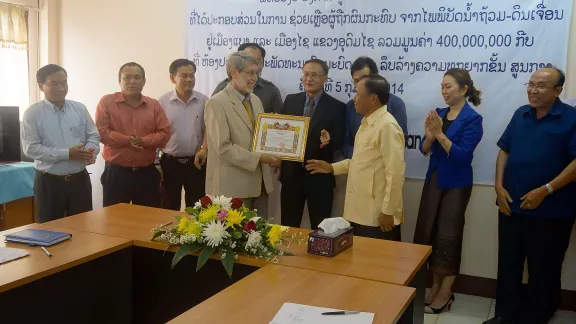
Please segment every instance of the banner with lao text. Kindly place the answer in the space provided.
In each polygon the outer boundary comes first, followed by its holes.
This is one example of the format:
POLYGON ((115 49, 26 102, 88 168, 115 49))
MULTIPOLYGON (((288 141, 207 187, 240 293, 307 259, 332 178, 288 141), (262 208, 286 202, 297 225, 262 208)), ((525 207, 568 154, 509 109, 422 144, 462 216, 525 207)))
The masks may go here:
POLYGON ((283 95, 302 91, 301 70, 304 62, 314 56, 327 61, 330 67, 329 80, 325 87, 328 93, 345 102, 354 97, 354 91, 350 71, 351 64, 358 56, 369 56, 377 62, 381 74, 389 80, 392 92, 403 99, 407 107, 409 135, 406 142, 407 177, 424 178, 428 161, 419 151, 418 147, 424 134, 423 124, 428 110, 446 106, 441 95, 440 84, 446 70, 455 66, 469 70, 475 85, 482 93, 482 104, 475 109, 484 116, 484 137, 476 150, 474 159, 475 183, 493 185, 495 162, 498 150, 496 143, 513 113, 520 106, 527 103, 526 84, 534 70, 551 64, 562 69, 566 68, 569 31, 573 1, 511 0, 458 1, 454 0, 413 1, 379 0, 228 0, 208 1, 188 0, 185 17, 186 31, 186 56, 198 65, 196 89, 208 95, 225 76, 226 56, 244 42, 256 42, 267 50, 263 77, 275 83, 283 95))

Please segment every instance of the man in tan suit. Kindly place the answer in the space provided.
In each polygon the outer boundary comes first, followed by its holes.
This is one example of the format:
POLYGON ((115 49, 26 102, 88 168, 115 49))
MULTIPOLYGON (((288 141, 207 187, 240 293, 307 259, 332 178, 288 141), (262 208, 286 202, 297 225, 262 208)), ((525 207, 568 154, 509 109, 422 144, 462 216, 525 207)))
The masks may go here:
POLYGON ((357 85, 357 91, 354 101, 357 112, 364 116, 356 136, 354 151, 351 159, 332 164, 317 160, 310 160, 305 168, 313 174, 321 173, 348 174, 347 191, 345 201, 344 218, 352 223, 355 235, 397 241, 401 240, 401 225, 404 219, 402 193, 404 181, 405 164, 404 159, 404 137, 403 132, 395 119, 387 110, 387 105, 390 95, 390 85, 384 78, 378 75, 370 75, 363 78, 357 85))
POLYGON ((205 119, 208 147, 208 156, 206 186, 206 193, 215 196, 223 195, 227 197, 243 199, 246 207, 257 209, 263 213, 262 217, 267 217, 268 194, 273 190, 273 184, 270 167, 279 167, 281 163, 280 158, 270 155, 251 152, 255 121, 259 113, 264 112, 261 100, 252 93, 254 87, 258 79, 258 59, 247 52, 235 52, 227 57, 227 72, 230 83, 224 90, 216 94, 207 101, 205 109, 205 119))

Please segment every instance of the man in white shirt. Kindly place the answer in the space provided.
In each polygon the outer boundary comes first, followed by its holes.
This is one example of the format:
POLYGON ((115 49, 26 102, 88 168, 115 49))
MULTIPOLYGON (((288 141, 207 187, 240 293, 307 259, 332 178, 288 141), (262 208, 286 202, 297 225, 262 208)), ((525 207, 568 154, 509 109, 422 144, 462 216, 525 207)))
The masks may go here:
POLYGON ((92 210, 92 188, 90 178, 86 168, 86 164, 93 164, 99 151, 100 136, 93 120, 85 106, 81 103, 65 99, 68 91, 67 74, 63 68, 57 65, 50 64, 41 68, 37 73, 37 82, 41 90, 45 95, 45 100, 36 103, 26 110, 23 119, 21 134, 24 153, 35 161, 36 174, 34 187, 37 221, 41 223, 88 211, 92 210))
POLYGON ((163 187, 166 201, 163 207, 174 210, 181 210, 181 197, 182 187, 184 187, 186 206, 192 206, 205 195, 205 185, 206 171, 204 167, 207 149, 205 142, 204 106, 209 97, 194 90, 196 67, 192 61, 185 59, 177 59, 169 66, 170 79, 176 88, 160 97, 159 101, 170 123, 171 138, 162 150, 162 155, 160 160, 163 176, 163 187))
POLYGON ((400 225, 403 221, 403 200, 402 193, 405 173, 404 150, 404 137, 403 132, 396 120, 387 110, 387 103, 390 96, 390 84, 380 75, 369 75, 360 80, 357 86, 357 92, 354 99, 357 112, 364 116, 356 136, 352 158, 332 164, 323 161, 313 160, 307 161, 306 169, 313 174, 320 173, 348 174, 347 190, 345 202, 344 217, 352 223, 355 235, 390 240, 401 241, 400 225))

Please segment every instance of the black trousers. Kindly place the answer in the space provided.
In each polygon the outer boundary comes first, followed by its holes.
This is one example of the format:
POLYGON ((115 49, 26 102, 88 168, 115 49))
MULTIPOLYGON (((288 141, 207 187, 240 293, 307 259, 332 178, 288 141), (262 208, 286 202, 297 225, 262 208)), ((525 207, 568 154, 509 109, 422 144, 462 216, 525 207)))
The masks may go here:
POLYGON ((184 187, 185 193, 185 199, 186 207, 192 207, 201 198, 205 195, 205 187, 206 171, 205 166, 200 170, 195 167, 193 158, 183 159, 177 159, 163 154, 160 160, 163 176, 163 180, 162 184, 164 195, 163 208, 180 211, 181 207, 181 198, 182 187, 184 187))
POLYGON ((160 174, 155 165, 153 164, 149 166, 141 168, 128 168, 106 163, 104 171, 101 177, 101 181, 103 188, 103 206, 105 207, 121 203, 132 203, 138 205, 153 207, 160 207, 160 174))
POLYGON ((88 171, 84 170, 81 172, 67 177, 57 176, 36 171, 34 186, 34 194, 37 222, 42 223, 73 215, 93 210, 92 199, 92 187, 88 171))
POLYGON ((334 183, 333 175, 323 174, 310 175, 303 167, 298 166, 298 170, 295 174, 294 178, 282 181, 281 198, 281 225, 299 228, 301 225, 305 203, 308 202, 308 210, 310 218, 311 228, 315 230, 323 219, 331 217, 332 210, 334 183))
POLYGON ((351 224, 354 229, 354 236, 360 236, 370 238, 381 239, 401 242, 401 225, 395 226, 391 231, 387 232, 383 232, 380 228, 381 227, 366 226, 351 222, 351 224))
POLYGON ((513 323, 532 324, 545 324, 553 317, 559 306, 561 290, 561 272, 565 253, 568 247, 574 220, 563 220, 545 219, 521 215, 513 213, 511 216, 499 215, 499 242, 496 316, 504 318, 513 323), (524 266, 526 258, 528 263, 529 281, 525 291, 522 284, 524 266))

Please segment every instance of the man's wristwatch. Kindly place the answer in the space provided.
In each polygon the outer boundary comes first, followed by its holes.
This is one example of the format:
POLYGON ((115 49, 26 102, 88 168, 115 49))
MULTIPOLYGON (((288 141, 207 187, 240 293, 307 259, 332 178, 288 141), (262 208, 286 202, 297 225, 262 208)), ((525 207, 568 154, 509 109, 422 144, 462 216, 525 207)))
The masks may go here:
POLYGON ((552 195, 553 191, 554 191, 552 187, 548 182, 545 186, 547 190, 549 195, 552 195))

